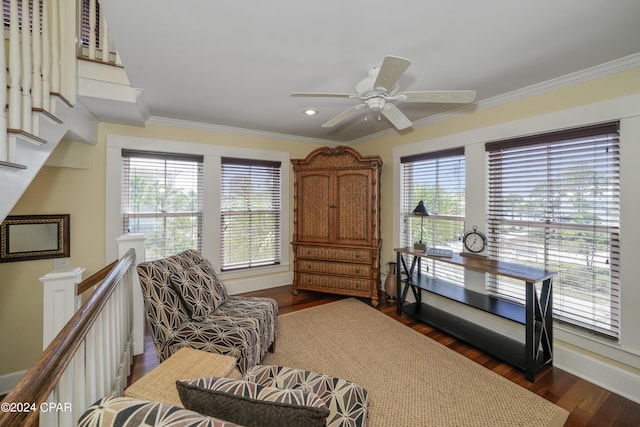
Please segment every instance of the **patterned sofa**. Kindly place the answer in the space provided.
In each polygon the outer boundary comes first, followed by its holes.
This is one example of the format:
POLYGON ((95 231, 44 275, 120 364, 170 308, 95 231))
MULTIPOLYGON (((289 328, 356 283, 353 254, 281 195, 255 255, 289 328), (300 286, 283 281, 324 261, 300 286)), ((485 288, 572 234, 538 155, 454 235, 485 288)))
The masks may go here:
POLYGON ((105 397, 94 404, 79 418, 78 427, 135 427, 147 425, 227 427, 236 426, 259 427, 366 427, 368 423, 368 393, 364 388, 346 380, 300 369, 276 366, 258 365, 251 369, 240 379, 217 377, 208 377, 177 381, 176 385, 183 408, 166 403, 154 402, 125 397, 105 397))
POLYGON ((137 268, 142 290, 147 320, 150 326, 158 360, 162 362, 183 346, 236 357, 238 370, 243 374, 261 361, 268 350, 273 351, 278 330, 278 307, 276 301, 270 298, 231 296, 216 275, 212 265, 199 252, 190 249, 173 256, 162 259, 140 263, 137 268))

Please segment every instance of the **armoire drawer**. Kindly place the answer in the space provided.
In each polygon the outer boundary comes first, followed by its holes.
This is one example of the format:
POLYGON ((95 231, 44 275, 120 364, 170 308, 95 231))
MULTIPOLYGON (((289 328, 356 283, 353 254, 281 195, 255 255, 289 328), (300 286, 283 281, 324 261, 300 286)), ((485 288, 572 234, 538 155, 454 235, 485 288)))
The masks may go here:
POLYGON ((297 253, 298 258, 304 258, 341 261, 345 262, 372 263, 372 254, 371 250, 363 249, 349 249, 314 246, 298 246, 297 253))
POLYGON ((371 280, 353 278, 336 276, 328 276, 316 274, 311 274, 299 273, 298 287, 306 288, 342 289, 365 292, 371 290, 371 280))
POLYGON ((298 271, 301 273, 312 273, 329 274, 345 276, 350 276, 370 278, 372 270, 371 265, 365 264, 319 261, 303 259, 298 261, 298 271))

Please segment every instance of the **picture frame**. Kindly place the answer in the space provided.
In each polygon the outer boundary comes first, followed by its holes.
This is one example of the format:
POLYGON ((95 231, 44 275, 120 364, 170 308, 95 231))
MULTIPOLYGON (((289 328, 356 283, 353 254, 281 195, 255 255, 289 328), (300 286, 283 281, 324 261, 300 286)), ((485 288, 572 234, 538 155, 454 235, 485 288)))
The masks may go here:
POLYGON ((7 262, 70 257, 70 214, 58 214, 56 215, 37 215, 7 216, 0 226, 0 262, 7 262))

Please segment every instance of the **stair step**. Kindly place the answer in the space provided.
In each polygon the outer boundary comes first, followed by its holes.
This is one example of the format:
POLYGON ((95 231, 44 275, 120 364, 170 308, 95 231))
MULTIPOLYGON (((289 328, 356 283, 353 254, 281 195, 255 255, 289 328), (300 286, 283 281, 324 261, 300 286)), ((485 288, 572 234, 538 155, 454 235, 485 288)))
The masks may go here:
POLYGON ((28 168, 24 165, 19 164, 10 162, 0 161, 0 169, 10 170, 14 171, 26 169, 28 168))
POLYGON ((8 129, 7 131, 9 137, 14 137, 19 138, 24 141, 39 145, 47 144, 47 141, 37 136, 19 129, 8 129))

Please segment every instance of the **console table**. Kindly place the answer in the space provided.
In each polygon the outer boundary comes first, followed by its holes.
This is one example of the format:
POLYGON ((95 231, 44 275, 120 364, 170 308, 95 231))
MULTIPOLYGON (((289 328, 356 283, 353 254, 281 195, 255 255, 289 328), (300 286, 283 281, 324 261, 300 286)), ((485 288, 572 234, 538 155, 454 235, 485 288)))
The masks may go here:
POLYGON ((404 313, 444 331, 523 370, 528 381, 534 382, 536 372, 546 365, 552 365, 553 360, 552 301, 552 278, 555 273, 549 270, 529 267, 512 263, 495 261, 482 256, 453 253, 451 257, 432 256, 406 248, 396 248, 398 272, 396 276, 397 284, 397 315, 404 313), (420 272, 422 258, 458 265, 467 269, 512 278, 523 281, 526 288, 526 303, 523 305, 471 290, 444 280, 420 272), (515 322, 525 326, 525 339, 524 343, 435 307, 423 304, 421 290, 429 292, 515 322), (417 302, 405 305, 405 300, 410 288, 417 302), (541 283, 539 295, 535 283, 541 283))

